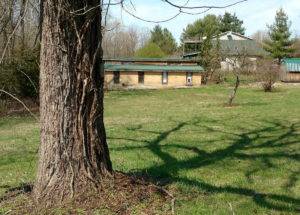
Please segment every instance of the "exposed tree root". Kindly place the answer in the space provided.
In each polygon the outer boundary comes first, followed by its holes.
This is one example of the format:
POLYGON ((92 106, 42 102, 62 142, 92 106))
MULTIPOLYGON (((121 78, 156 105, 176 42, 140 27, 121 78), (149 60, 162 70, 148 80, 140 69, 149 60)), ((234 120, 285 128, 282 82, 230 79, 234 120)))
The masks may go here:
POLYGON ((137 214, 175 214, 175 198, 170 192, 163 188, 153 184, 143 179, 127 175, 119 172, 115 172, 112 177, 104 178, 95 192, 95 187, 81 186, 76 185, 73 199, 67 198, 71 195, 65 191, 62 198, 59 196, 55 196, 56 190, 52 190, 54 195, 45 195, 48 197, 37 202, 36 201, 31 192, 27 193, 23 192, 22 196, 11 195, 7 192, 7 198, 0 200, 0 207, 7 208, 7 214, 53 214, 54 212, 64 214, 77 214, 80 212, 84 214, 94 214, 96 211, 99 214, 118 214, 125 215, 134 213, 137 214))

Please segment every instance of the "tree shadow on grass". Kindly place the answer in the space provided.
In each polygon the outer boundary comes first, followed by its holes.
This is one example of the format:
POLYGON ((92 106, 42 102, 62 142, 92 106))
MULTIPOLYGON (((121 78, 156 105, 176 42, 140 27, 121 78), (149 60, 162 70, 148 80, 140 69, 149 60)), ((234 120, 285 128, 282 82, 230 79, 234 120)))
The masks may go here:
POLYGON ((3 188, 7 189, 7 190, 3 196, 0 196, 0 203, 1 203, 9 199, 16 197, 21 194, 30 193, 32 191, 33 185, 34 184, 25 183, 23 183, 16 187, 11 187, 7 185, 1 186, 0 187, 1 188, 3 188))
MULTIPOLYGON (((299 130, 299 124, 293 124, 287 127, 282 122, 265 122, 267 126, 242 133, 234 133, 216 129, 201 124, 200 119, 189 122, 180 122, 172 128, 166 131, 162 132, 143 130, 141 125, 135 128, 130 128, 131 131, 149 133, 157 136, 153 140, 145 141, 134 139, 129 139, 112 137, 108 139, 119 139, 136 142, 144 143, 144 146, 129 146, 114 148, 112 149, 116 151, 145 149, 149 150, 164 162, 159 165, 154 165, 133 174, 145 174, 158 183, 162 181, 169 183, 178 182, 198 189, 210 193, 226 193, 239 195, 249 197, 259 206, 273 210, 294 212, 299 211, 300 203, 300 199, 284 195, 259 192, 254 189, 239 187, 231 185, 221 186, 213 185, 201 180, 197 180, 179 176, 179 171, 184 170, 191 170, 215 164, 217 162, 229 159, 247 160, 261 163, 261 168, 257 167, 256 168, 245 172, 245 177, 250 180, 252 174, 266 168, 277 168, 273 161, 275 159, 285 159, 289 161, 296 162, 300 162, 300 155, 293 151, 289 151, 284 147, 298 144, 300 135, 296 132, 299 130), (198 128, 204 129, 208 132, 217 132, 222 134, 234 136, 233 143, 225 148, 220 149, 210 152, 194 147, 190 147, 183 144, 173 144, 161 145, 161 142, 166 139, 172 134, 181 130, 186 126, 191 126, 198 128), (170 153, 168 153, 166 149, 171 147, 180 150, 188 150, 196 154, 194 157, 183 160, 179 160, 170 153), (257 141, 263 142, 257 145, 257 141)), ((290 188, 295 185, 297 179, 293 171, 286 186, 290 188)), ((217 143, 213 140, 212 142, 217 143)))

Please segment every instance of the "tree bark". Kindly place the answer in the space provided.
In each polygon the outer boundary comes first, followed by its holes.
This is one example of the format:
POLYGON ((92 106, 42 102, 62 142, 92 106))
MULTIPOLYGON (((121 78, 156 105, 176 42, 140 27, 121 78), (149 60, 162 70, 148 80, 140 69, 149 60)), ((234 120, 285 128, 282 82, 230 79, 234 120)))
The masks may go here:
POLYGON ((236 75, 236 79, 235 86, 231 94, 230 95, 228 105, 231 106, 232 106, 233 101, 236 95, 236 93, 240 84, 240 80, 238 75, 236 75))
POLYGON ((104 63, 102 57, 101 9, 99 0, 42 0, 43 15, 40 68, 40 106, 41 138, 37 176, 34 188, 34 194, 37 199, 51 196, 55 198, 60 194, 64 196, 68 195, 72 196, 83 184, 97 186, 101 179, 112 172, 112 165, 110 159, 103 119, 103 103, 104 63))
POLYGON ((24 51, 25 49, 26 44, 25 43, 25 13, 26 1, 28 0, 21 0, 20 18, 21 18, 20 26, 21 30, 20 28, 21 33, 20 31, 21 37, 21 50, 24 51))

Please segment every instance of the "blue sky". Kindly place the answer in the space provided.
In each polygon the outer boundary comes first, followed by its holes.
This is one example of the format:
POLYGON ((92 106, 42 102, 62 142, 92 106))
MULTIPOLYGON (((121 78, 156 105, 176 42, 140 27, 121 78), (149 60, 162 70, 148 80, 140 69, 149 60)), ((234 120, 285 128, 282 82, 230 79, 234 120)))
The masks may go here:
MULTIPOLYGON (((165 23, 161 23, 162 27, 167 27, 173 34, 176 39, 179 40, 181 34, 186 25, 210 13, 218 15, 222 14, 226 11, 233 13, 236 13, 237 16, 244 21, 244 25, 246 28, 246 35, 250 36, 251 35, 258 30, 262 30, 266 29, 266 24, 271 24, 274 20, 275 12, 281 7, 286 11, 292 23, 291 30, 294 35, 300 35, 300 0, 248 0, 248 1, 226 9, 214 9, 202 15, 181 15, 170 21, 165 23)), ((171 17, 178 12, 178 10, 170 6, 161 0, 132 0, 135 9, 127 2, 127 8, 136 15, 145 19, 154 20, 162 20, 171 17)), ((128 26, 132 25, 136 26, 145 27, 151 29, 155 24, 143 22, 129 15, 118 6, 115 6, 110 9, 110 13, 115 17, 121 20, 124 25, 128 26)), ((234 2, 237 0, 190 0, 189 6, 200 5, 226 5, 234 2)), ((179 4, 184 4, 187 0, 170 0, 173 2, 179 4)))

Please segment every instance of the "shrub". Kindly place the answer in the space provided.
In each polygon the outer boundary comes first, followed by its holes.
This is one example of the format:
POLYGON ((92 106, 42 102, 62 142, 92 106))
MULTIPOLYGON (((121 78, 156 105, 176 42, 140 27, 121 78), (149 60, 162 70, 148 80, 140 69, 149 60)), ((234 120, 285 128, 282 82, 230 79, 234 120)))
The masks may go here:
POLYGON ((38 50, 30 50, 22 52, 21 55, 17 56, 15 63, 15 70, 17 79, 19 83, 19 87, 20 95, 23 97, 38 98, 39 86, 39 52, 38 50))
MULTIPOLYGON (((16 75, 16 73, 14 67, 15 63, 6 61, 1 64, 0 65, 0 89, 3 90, 4 90, 13 94, 18 95, 20 94, 20 90, 19 81, 16 75)), ((0 94, 1 98, 2 97, 6 95, 0 94)))
POLYGON ((154 43, 147 43, 145 46, 137 50, 135 54, 135 57, 140 57, 157 58, 162 58, 166 56, 166 55, 158 45, 154 43))
POLYGON ((35 99, 38 98, 39 80, 39 65, 38 67, 39 49, 31 50, 33 49, 29 49, 25 51, 19 51, 14 54, 10 59, 6 59, 0 66, 0 88, 12 94, 17 95, 21 97, 26 97, 35 99))
POLYGON ((274 86, 274 85, 279 79, 281 68, 280 70, 280 65, 279 65, 273 61, 268 59, 263 59, 258 61, 257 69, 256 73, 256 77, 259 82, 260 82, 265 92, 270 92, 273 90, 274 86))

